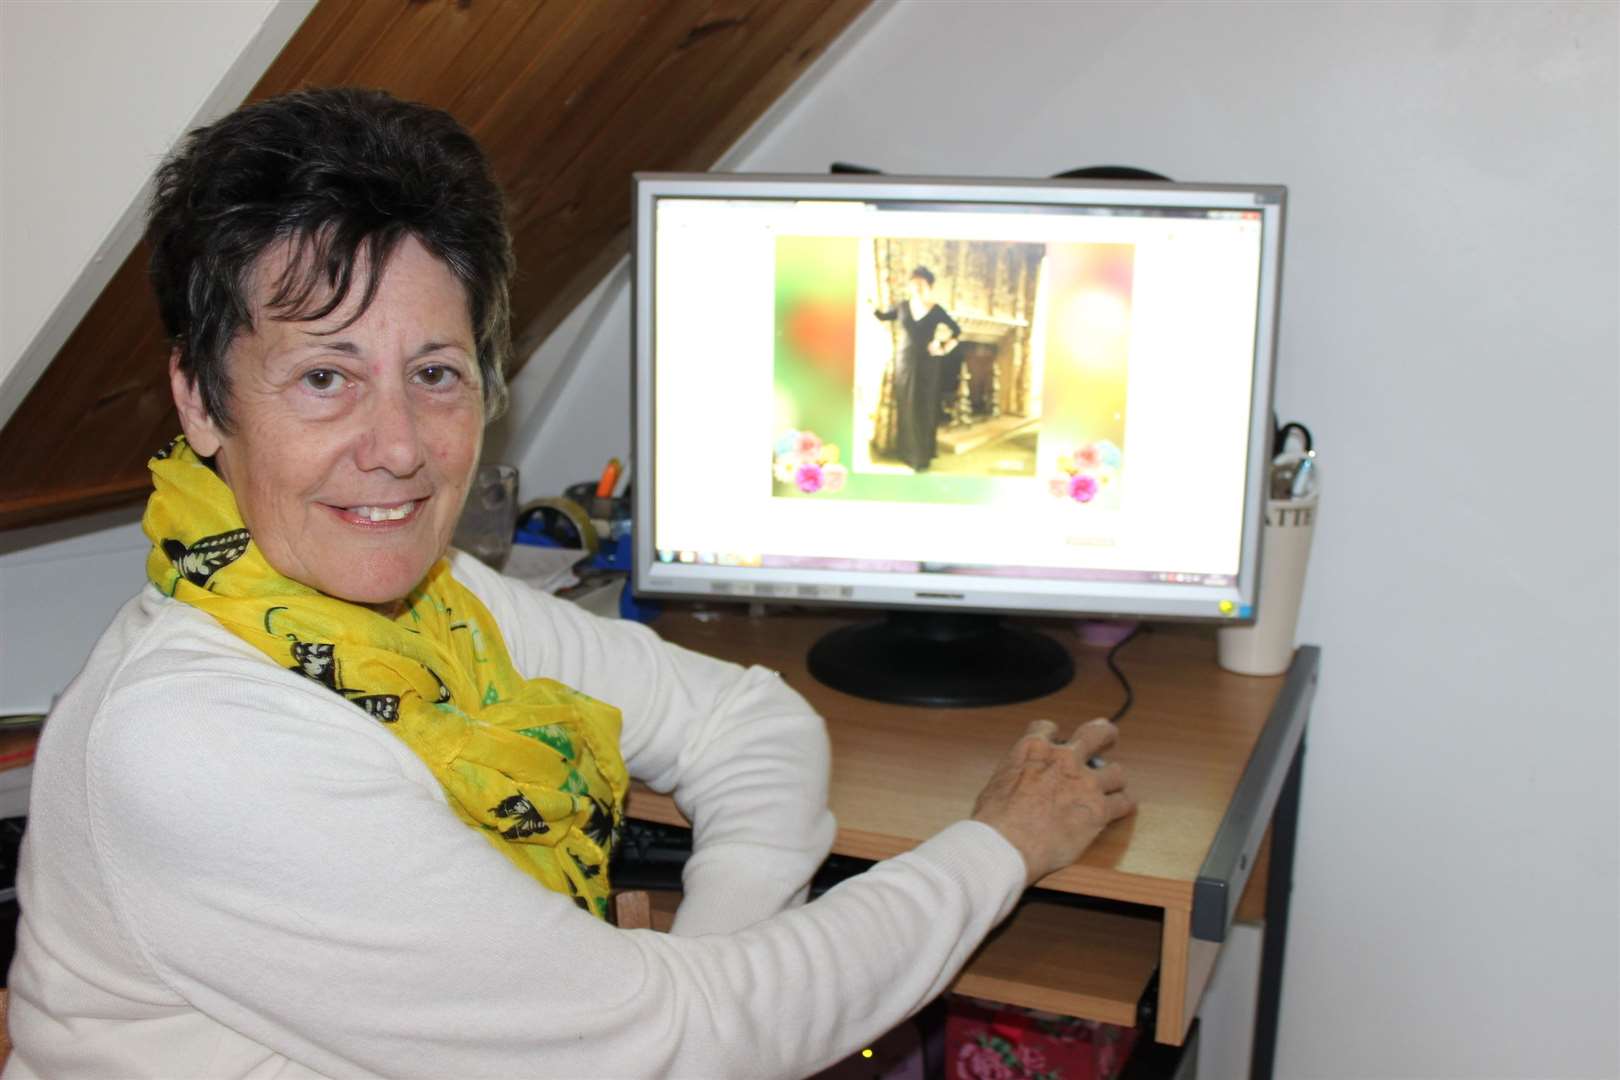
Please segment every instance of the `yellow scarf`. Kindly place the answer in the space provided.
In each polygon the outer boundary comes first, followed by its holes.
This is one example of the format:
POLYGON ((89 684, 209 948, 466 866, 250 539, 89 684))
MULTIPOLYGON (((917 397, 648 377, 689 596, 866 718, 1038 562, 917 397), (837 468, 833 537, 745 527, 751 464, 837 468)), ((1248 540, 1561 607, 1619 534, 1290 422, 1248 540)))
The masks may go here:
POLYGON ((607 916, 608 862, 618 834, 628 779, 619 749, 620 711, 549 679, 524 679, 512 665, 500 631, 481 601, 453 578, 447 559, 438 561, 407 599, 408 608, 395 619, 332 597, 280 575, 253 544, 228 486, 181 438, 149 462, 155 485, 142 524, 153 545, 147 564, 149 579, 165 594, 199 608, 279 664, 326 686, 369 714, 408 744, 440 781, 456 814, 528 874, 602 918, 607 916))

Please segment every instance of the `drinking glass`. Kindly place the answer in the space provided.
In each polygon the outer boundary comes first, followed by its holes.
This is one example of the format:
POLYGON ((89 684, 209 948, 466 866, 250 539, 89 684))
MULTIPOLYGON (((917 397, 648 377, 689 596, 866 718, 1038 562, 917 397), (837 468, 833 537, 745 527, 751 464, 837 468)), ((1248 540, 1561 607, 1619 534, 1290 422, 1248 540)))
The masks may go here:
POLYGON ((510 464, 485 464, 479 466, 452 541, 455 546, 473 555, 493 568, 500 569, 511 552, 517 513, 518 469, 510 464))

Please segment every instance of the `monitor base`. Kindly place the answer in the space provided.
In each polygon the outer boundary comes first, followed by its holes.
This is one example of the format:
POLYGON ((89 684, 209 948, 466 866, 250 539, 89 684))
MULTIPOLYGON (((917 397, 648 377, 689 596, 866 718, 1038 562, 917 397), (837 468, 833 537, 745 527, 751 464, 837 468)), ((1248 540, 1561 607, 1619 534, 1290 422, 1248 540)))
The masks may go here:
POLYGON ((1021 627, 1007 625, 998 616, 942 612, 894 611, 882 620, 844 627, 826 634, 809 650, 809 672, 822 683, 855 696, 897 704, 950 708, 1006 704, 1033 699, 1055 692, 1072 681, 1076 670, 1069 652, 1049 636, 1021 627))

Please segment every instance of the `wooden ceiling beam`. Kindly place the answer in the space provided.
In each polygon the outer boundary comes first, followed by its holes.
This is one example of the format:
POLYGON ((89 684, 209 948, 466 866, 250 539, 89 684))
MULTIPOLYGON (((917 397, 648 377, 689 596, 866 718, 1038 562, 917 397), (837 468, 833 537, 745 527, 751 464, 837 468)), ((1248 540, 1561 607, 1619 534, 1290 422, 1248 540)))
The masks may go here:
MULTIPOLYGON (((321 0, 248 96, 252 101, 304 86, 353 85, 376 87, 449 110, 467 126, 484 146, 507 197, 519 269, 512 290, 517 371, 546 336, 628 250, 631 174, 636 171, 690 171, 710 168, 858 15, 871 0, 321 0)), ((137 245, 0 433, 0 530, 70 516, 142 498, 149 488, 146 461, 178 428, 167 385, 167 349, 145 275, 145 248, 137 245)))

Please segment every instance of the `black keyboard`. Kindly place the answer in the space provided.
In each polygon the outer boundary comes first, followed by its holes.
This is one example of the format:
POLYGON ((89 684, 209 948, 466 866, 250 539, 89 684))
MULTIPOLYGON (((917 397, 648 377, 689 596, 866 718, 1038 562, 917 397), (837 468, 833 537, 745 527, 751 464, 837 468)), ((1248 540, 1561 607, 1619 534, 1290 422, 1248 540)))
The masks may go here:
POLYGON ((16 893, 15 886, 19 848, 27 821, 26 817, 0 819, 0 903, 14 901, 16 893))
MULTIPOLYGON (((625 822, 610 872, 615 887, 637 889, 679 889, 681 884, 681 872, 692 851, 692 838, 690 829, 629 820, 625 822)), ((812 880, 811 897, 817 896, 843 881, 864 871, 873 865, 871 861, 833 854, 825 861, 812 880)))

